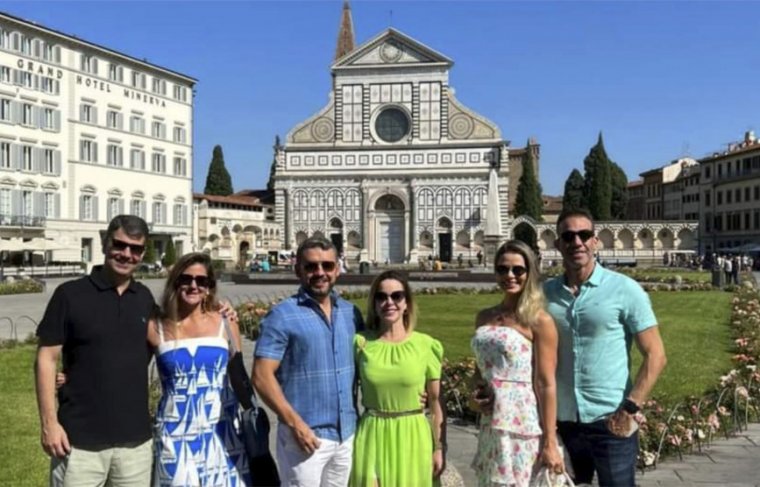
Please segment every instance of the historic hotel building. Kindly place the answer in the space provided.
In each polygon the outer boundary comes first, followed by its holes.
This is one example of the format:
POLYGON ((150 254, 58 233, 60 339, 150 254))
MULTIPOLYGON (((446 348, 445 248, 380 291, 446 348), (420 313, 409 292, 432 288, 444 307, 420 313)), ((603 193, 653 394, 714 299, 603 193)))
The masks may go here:
POLYGON ((22 242, 25 247, 49 251, 48 260, 101 262, 100 237, 111 217, 120 213, 136 214, 149 221, 159 257, 167 240, 174 239, 179 255, 191 249, 193 87, 196 79, 118 52, 6 14, 0 14, 0 236, 6 244, 22 242))
MULTIPOLYGON (((520 168, 496 125, 459 103, 448 80, 453 60, 394 29, 388 29, 355 49, 350 11, 345 3, 335 60, 331 68, 333 87, 326 106, 291 130, 284 146, 276 152, 277 163, 275 181, 276 220, 283 223, 285 248, 294 248, 304 239, 317 233, 332 239, 348 258, 382 262, 412 261, 435 253, 446 262, 461 253, 470 258, 483 246, 490 172, 495 171, 494 183, 498 185, 498 207, 492 210, 502 229, 509 226, 510 178, 516 184, 520 168)), ((538 144, 529 146, 538 157, 538 144)))

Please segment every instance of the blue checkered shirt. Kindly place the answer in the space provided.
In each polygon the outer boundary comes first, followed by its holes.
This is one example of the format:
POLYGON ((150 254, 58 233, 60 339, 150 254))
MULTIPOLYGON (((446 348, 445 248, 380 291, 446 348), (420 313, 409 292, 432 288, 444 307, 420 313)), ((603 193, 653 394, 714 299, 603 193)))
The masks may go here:
POLYGON ((363 330, 363 321, 358 308, 333 292, 331 296, 332 304, 332 315, 329 323, 317 303, 301 287, 297 294, 274 306, 262 320, 260 336, 256 344, 255 357, 278 360, 280 364, 275 375, 288 402, 315 433, 317 437, 341 442, 353 435, 356 428, 357 415, 353 399, 354 367, 353 339, 355 332, 363 330))

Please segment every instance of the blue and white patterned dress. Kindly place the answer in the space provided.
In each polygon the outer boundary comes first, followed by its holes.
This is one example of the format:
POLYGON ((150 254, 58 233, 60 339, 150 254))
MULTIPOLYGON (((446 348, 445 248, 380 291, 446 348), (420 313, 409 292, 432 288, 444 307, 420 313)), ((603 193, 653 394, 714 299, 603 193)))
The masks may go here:
POLYGON ((235 487, 249 485, 249 469, 244 447, 236 420, 238 403, 227 379, 228 347, 222 322, 218 336, 193 338, 164 341, 162 326, 159 326, 160 343, 156 352, 156 359, 163 392, 158 408, 154 454, 155 458, 155 471, 154 484, 161 487, 177 486, 190 487, 235 487))

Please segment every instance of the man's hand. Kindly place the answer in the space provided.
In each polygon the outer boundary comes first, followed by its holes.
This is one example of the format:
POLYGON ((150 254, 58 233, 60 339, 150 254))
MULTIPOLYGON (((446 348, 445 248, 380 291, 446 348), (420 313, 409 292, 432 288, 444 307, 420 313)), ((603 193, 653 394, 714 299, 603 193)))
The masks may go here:
POLYGON ((638 424, 635 420, 634 416, 621 409, 607 418, 607 427, 613 435, 620 437, 630 437, 638 428, 638 424))
POLYGON ((443 453, 442 449, 438 448, 433 452, 432 465, 433 474, 433 478, 436 479, 442 474, 444 465, 443 457, 443 453))
POLYGON ((220 307, 219 311, 222 315, 225 318, 229 321, 237 321, 238 315, 235 309, 230 302, 225 300, 220 302, 220 307))
POLYGON ((420 394, 419 396, 420 406, 422 409, 426 409, 428 406, 427 402, 428 398, 428 396, 427 392, 423 390, 420 394))
POLYGON ((52 457, 63 458, 71 451, 71 449, 67 435, 60 423, 56 422, 42 428, 41 437, 41 444, 45 452, 52 457))
POLYGON ((311 455, 320 447, 321 443, 309 426, 302 422, 295 425, 291 429, 293 436, 302 451, 308 455, 311 455))
POLYGON ((493 410, 495 395, 493 389, 484 383, 477 385, 470 399, 469 404, 470 408, 483 414, 490 415, 493 410))

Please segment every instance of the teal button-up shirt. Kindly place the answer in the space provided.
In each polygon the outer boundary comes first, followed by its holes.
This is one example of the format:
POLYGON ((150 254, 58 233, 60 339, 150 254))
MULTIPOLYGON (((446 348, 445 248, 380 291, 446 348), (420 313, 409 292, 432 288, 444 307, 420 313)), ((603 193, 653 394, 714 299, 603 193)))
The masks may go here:
POLYGON ((566 285, 564 275, 547 281, 544 285, 548 305, 547 310, 555 321, 558 330, 557 397, 559 421, 578 421, 588 423, 599 420, 615 411, 632 387, 630 376, 630 350, 633 336, 657 324, 649 297, 636 281, 621 274, 596 265, 589 279, 580 286, 578 294, 574 295, 566 285))

